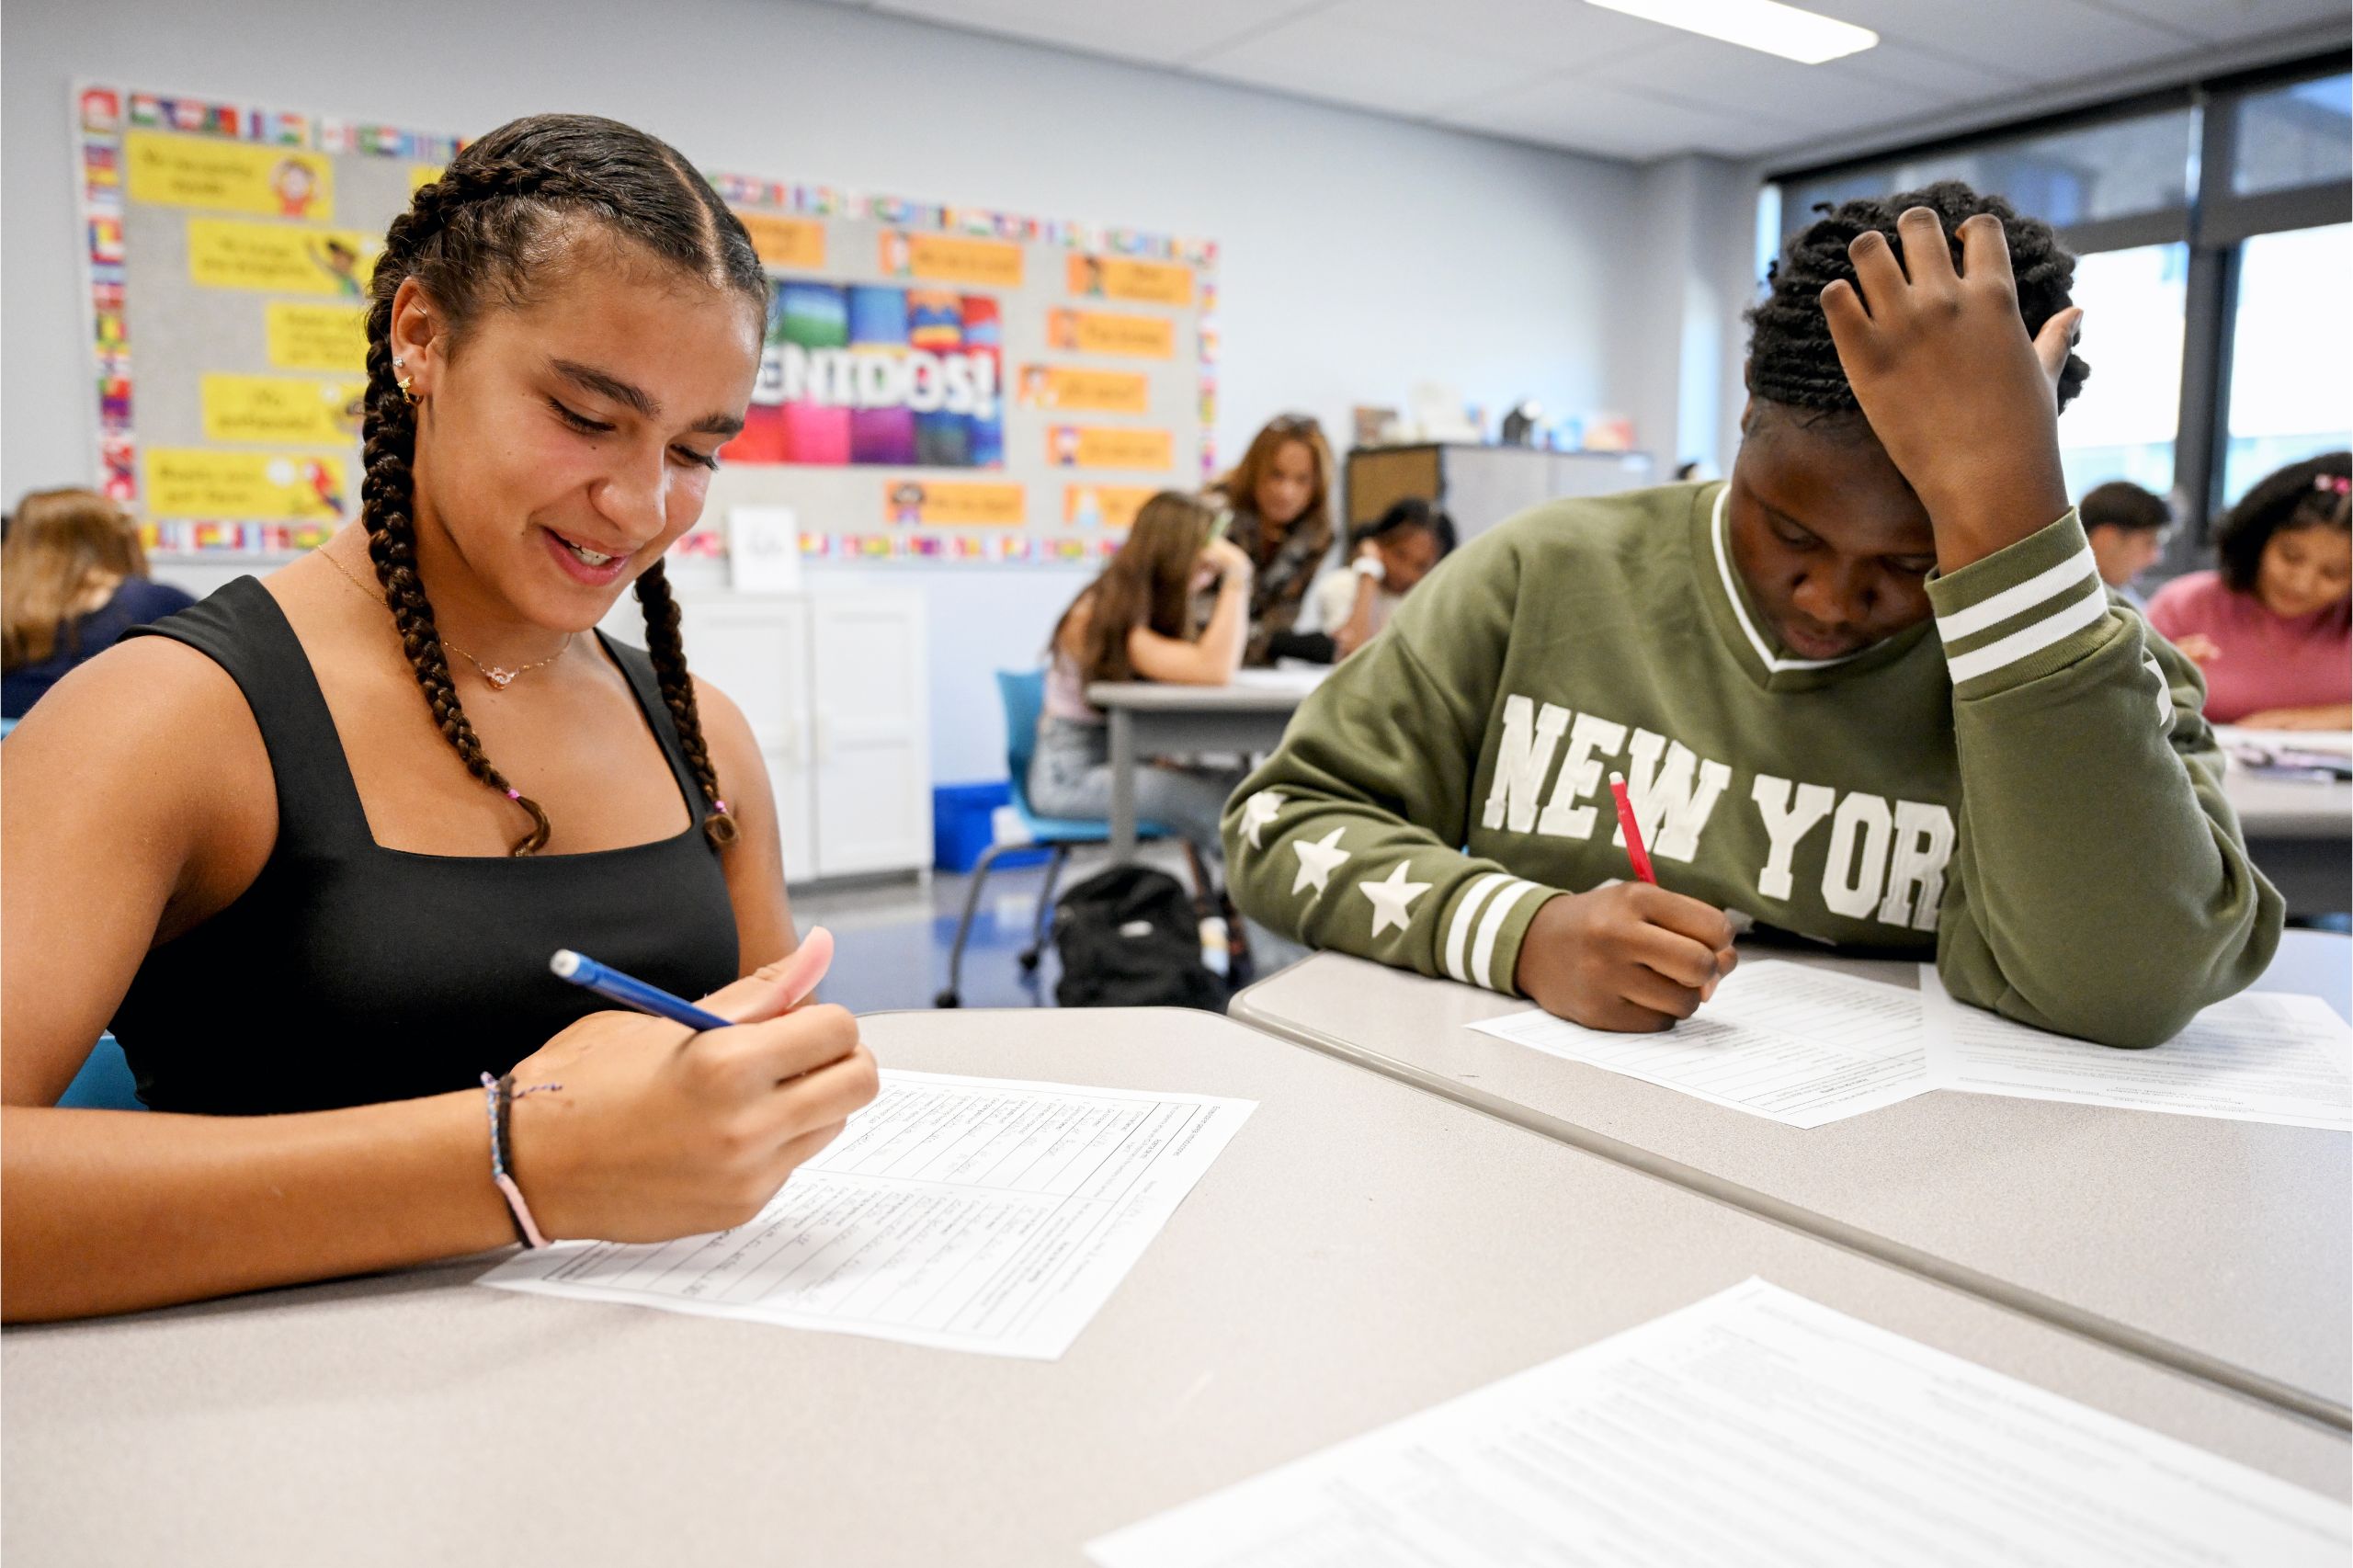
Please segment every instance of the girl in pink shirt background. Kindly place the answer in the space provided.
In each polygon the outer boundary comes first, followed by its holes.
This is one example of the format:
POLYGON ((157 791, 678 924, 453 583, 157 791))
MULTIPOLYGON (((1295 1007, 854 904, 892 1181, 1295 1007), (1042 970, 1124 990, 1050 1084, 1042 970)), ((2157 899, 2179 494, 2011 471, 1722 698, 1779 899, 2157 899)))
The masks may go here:
POLYGON ((2215 533, 2220 569, 2186 575, 2166 585, 2149 603, 2147 621, 2199 665, 2209 687, 2204 714, 2212 722, 2262 729, 2353 729, 2353 524, 2347 523, 2353 455, 2339 450, 2284 468, 2256 485, 2225 517, 2215 533))

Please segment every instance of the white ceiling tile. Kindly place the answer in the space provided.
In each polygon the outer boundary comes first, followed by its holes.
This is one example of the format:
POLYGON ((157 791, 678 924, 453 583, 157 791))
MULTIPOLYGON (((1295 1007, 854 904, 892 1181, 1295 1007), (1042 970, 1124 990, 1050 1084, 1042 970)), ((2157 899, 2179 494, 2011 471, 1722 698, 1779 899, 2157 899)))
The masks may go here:
POLYGON ((1679 36, 1672 29, 1576 0, 1453 0, 1440 8, 1425 0, 1341 0, 1323 16, 1337 22, 1440 43, 1456 50, 1518 62, 1532 73, 1588 67, 1679 36))
POLYGON ((1972 103, 2025 86, 2029 79, 2020 71, 1991 67, 1944 55, 1929 53, 1908 44, 1883 39, 1879 45, 1835 62, 1844 70, 1884 83, 1923 89, 1934 97, 1947 104, 1972 103))
POLYGON ((1603 65, 1584 76, 1624 89, 1675 99, 1740 116, 1762 114, 1809 135, 1923 114, 1950 102, 1926 88, 1894 85, 1859 71, 1845 59, 1811 66, 1698 35, 1685 34, 1653 49, 1603 65))
POLYGON ((1563 75, 1448 108, 1433 118, 1460 128, 1639 161, 1691 151, 1737 157, 1791 139, 1790 129, 1733 109, 1714 109, 1644 97, 1590 78, 1563 75))
POLYGON ((2345 24, 2348 14, 2344 0, 2107 0, 2111 6, 2211 41, 2234 41, 2323 23, 2345 24))
POLYGON ((1329 0, 873 0, 878 10, 1063 48, 1172 67, 1236 38, 1306 10, 1317 9, 1329 0))
POLYGON ((1887 40, 1910 45, 1922 51, 2018 74, 2036 83, 2063 81, 2178 53, 2200 41, 2183 31, 2075 0, 1814 0, 1810 7, 1877 31, 1887 40))
POLYGON ((1350 104, 1404 116, 1421 116, 1438 107, 1525 84, 1536 73, 1523 63, 1448 48, 1429 41, 1336 22, 1318 13, 1261 31, 1193 60, 1188 68, 1220 79, 1350 104))

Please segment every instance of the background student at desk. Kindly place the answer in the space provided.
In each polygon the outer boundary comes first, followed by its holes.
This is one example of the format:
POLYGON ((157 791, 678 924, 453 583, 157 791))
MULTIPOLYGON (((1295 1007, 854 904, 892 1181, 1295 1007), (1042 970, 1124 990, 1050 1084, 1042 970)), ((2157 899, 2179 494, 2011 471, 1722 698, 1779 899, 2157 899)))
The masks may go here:
MULTIPOLYGON (((1255 574, 1249 556, 1231 540, 1215 536, 1216 515, 1205 503, 1176 492, 1163 492, 1146 502, 1109 564, 1067 608, 1051 633, 1044 703, 1028 784, 1031 805, 1047 815, 1099 820, 1110 815, 1113 784, 1105 715, 1086 699, 1086 687, 1094 683, 1141 680, 1195 686, 1222 686, 1232 680, 1243 658, 1255 574), (1205 624, 1195 630, 1194 595, 1213 585, 1215 602, 1205 624)), ((1240 772, 1164 764, 1138 767, 1134 783, 1137 815, 1175 828, 1208 864, 1219 861, 1219 816, 1240 772)))
POLYGON ((2063 484, 2054 414, 2079 388, 2070 257, 2045 225, 1950 181, 1886 200, 1849 201, 1792 239, 1752 318, 1745 437, 1729 482, 1552 504, 1480 537, 1405 603, 1387 633, 1334 672, 1230 806, 1226 827, 1236 903, 1279 934, 1529 997, 1552 1012, 1605 1029, 1658 1029, 1699 1008, 1732 962, 1730 910, 1827 943, 1935 959, 1954 994, 2034 1025, 2117 1044, 2153 1045, 2262 971, 2281 929, 2281 899, 2249 863, 2218 786, 2221 767, 2188 663, 2110 602, 2063 484), (1602 777, 1625 771, 1663 887, 1631 884, 1602 777))

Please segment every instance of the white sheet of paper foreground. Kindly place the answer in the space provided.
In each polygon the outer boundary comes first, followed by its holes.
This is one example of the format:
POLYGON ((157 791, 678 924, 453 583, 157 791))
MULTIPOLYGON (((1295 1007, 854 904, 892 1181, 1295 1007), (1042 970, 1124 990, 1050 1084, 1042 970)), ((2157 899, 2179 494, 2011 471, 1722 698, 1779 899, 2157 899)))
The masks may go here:
POLYGON ((1534 1009, 1489 1020, 1471 1027, 1547 1053, 1579 1061, 1800 1128, 1811 1128, 1906 1099, 1933 1086, 1927 1078, 1918 998, 1898 987, 1780 960, 1745 960, 1697 1016, 1661 1034, 1626 1034, 1590 1029, 1534 1009))
POLYGON ((2072 1568, 2340 1568, 2353 1544, 2353 1516, 2333 1501, 1752 1279, 1711 1299, 1089 1543, 1088 1557, 1102 1568, 1372 1568, 1591 1563, 1624 1568, 1736 1562, 1751 1568, 1881 1568, 1885 1563, 2068 1564, 2072 1568))
POLYGON ((728 1232, 657 1244, 567 1244, 518 1255, 478 1281, 497 1288, 623 1302, 1027 1358, 1058 1359, 1097 1312, 1253 1108, 1255 1101, 884 1070, 879 1097, 821 1154, 801 1167, 756 1219, 728 1232))
POLYGON ((1952 999, 1930 964, 1920 967, 1930 1074, 1939 1086, 1985 1094, 2345 1131, 2353 1130, 2353 1030, 2319 997, 2288 993, 2245 993, 2202 1010, 2187 1028, 2162 1045, 2149 1050, 2118 1050, 2039 1030, 1952 999))

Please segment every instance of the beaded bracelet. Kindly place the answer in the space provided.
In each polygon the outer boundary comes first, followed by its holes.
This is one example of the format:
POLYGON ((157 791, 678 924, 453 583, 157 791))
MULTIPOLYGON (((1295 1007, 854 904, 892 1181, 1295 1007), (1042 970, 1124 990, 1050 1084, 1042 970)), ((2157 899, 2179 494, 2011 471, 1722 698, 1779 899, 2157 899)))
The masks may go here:
POLYGON ((490 1125, 493 1179, 507 1204, 517 1235, 525 1246, 535 1249, 548 1245, 547 1239, 540 1231, 518 1185, 515 1182, 509 1169, 508 1132, 514 1085, 512 1074, 495 1078, 486 1072, 480 1075, 486 1093, 486 1110, 490 1125))

